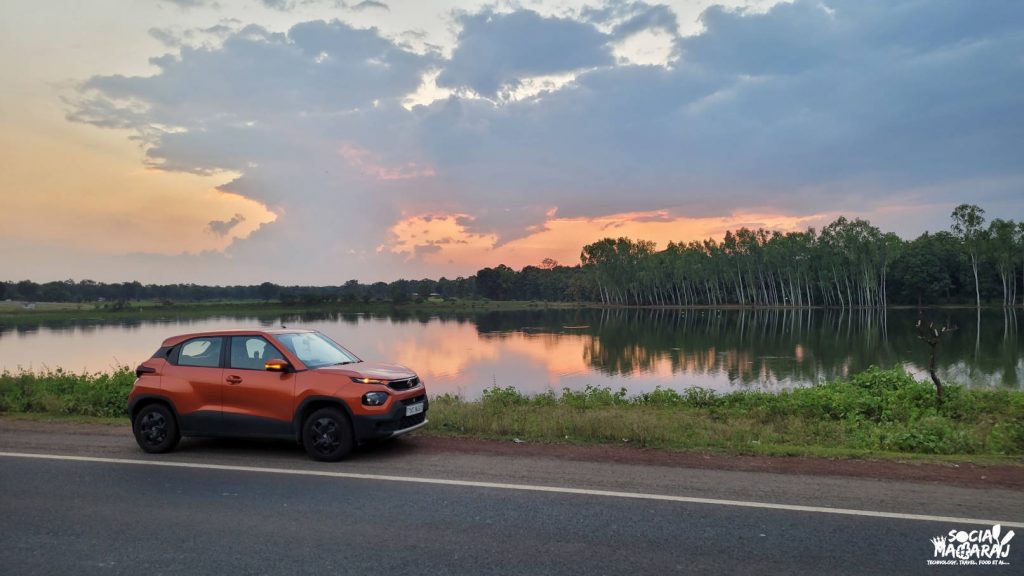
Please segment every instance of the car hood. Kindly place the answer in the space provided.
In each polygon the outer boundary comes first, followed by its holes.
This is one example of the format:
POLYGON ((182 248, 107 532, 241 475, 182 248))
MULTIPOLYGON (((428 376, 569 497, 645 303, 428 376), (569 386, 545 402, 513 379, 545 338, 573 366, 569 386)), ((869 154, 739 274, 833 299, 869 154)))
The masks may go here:
POLYGON ((352 364, 330 366, 319 368, 315 371, 331 374, 336 374, 342 376, 391 380, 400 380, 415 377, 415 373, 407 367, 397 364, 373 362, 360 362, 352 364))

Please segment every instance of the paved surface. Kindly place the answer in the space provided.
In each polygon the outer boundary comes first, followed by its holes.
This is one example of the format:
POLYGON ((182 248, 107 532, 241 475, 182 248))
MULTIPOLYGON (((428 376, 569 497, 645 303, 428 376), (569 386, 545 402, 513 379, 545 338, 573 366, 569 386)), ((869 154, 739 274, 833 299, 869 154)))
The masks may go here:
MULTIPOLYGON (((510 574, 801 573, 898 574, 955 572, 957 568, 926 566, 934 551, 930 538, 964 527, 950 523, 569 494, 214 469, 174 468, 104 462, 57 461, 0 456, 0 565, 4 574, 330 574, 510 574)), ((125 428, 113 427, 61 427, 0 421, 1 452, 64 454, 129 459, 525 484, 1000 520, 1024 522, 1024 494, 1017 491, 940 486, 929 484, 599 463, 416 450, 415 443, 403 441, 360 451, 350 460, 339 464, 317 464, 286 443, 187 441, 174 453, 157 458, 140 453, 125 428)), ((1007 566, 975 568, 990 573, 1019 573, 1024 557, 1014 546, 1007 566)))

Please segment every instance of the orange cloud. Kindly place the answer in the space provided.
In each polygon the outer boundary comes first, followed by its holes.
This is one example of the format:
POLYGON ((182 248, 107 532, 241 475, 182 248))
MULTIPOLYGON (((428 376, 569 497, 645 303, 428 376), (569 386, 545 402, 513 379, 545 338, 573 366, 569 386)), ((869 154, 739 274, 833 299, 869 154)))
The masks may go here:
POLYGON ((659 248, 671 242, 688 241, 722 237, 727 230, 743 227, 771 229, 784 232, 799 230, 828 219, 827 213, 805 216, 738 212, 728 216, 699 218, 672 216, 668 211, 630 212, 590 218, 557 218, 553 209, 548 214, 548 220, 526 236, 498 246, 498 235, 473 232, 467 228, 473 218, 466 214, 424 214, 412 216, 399 221, 391 227, 392 241, 378 248, 440 266, 452 265, 471 269, 503 263, 515 268, 538 263, 545 258, 552 258, 563 264, 573 265, 579 262, 579 255, 583 245, 608 237, 628 237, 655 241, 659 248))

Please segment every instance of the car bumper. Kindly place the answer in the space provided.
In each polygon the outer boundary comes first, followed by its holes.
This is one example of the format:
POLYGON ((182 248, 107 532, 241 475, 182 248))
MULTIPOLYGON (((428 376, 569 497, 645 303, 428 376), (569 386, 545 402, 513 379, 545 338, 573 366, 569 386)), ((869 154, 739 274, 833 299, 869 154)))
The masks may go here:
POLYGON ((430 402, 424 397, 422 401, 424 405, 422 413, 411 416, 406 416, 407 405, 401 401, 397 402, 387 413, 378 415, 355 415, 353 419, 353 426, 357 442, 363 442, 397 437, 406 434, 422 427, 428 422, 426 417, 430 402))

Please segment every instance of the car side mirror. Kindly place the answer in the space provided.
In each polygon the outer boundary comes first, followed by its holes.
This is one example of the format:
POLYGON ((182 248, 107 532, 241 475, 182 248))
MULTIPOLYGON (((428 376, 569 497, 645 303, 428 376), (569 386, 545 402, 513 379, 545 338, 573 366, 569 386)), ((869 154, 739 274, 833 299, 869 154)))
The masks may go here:
POLYGON ((266 361, 264 366, 266 371, 277 372, 288 372, 291 367, 289 363, 285 360, 277 358, 266 361))

